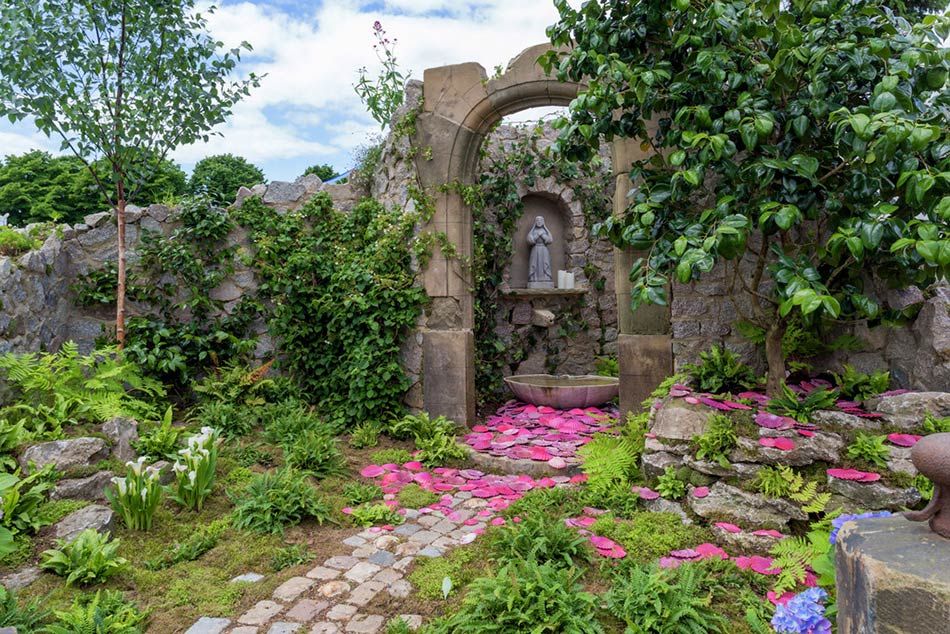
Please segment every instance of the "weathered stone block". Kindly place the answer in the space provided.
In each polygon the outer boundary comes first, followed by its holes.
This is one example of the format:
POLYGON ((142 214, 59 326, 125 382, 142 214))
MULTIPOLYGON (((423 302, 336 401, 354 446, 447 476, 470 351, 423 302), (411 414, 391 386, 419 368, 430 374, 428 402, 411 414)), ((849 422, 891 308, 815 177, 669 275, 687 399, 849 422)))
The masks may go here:
POLYGON ((946 565, 950 558, 950 541, 931 532, 925 523, 912 523, 899 516, 846 522, 838 533, 835 551, 839 634, 946 634, 950 620, 950 568, 946 565))

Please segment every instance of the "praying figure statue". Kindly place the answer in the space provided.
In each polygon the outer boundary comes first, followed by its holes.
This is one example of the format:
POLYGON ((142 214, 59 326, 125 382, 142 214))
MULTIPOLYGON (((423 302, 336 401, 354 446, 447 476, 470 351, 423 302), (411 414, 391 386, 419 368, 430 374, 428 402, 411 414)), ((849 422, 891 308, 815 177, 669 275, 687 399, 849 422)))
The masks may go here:
POLYGON ((553 241, 553 236, 547 228, 543 216, 538 215, 535 219, 534 225, 527 235, 527 241, 531 246, 529 258, 528 288, 554 288, 551 266, 551 259, 548 247, 553 241))

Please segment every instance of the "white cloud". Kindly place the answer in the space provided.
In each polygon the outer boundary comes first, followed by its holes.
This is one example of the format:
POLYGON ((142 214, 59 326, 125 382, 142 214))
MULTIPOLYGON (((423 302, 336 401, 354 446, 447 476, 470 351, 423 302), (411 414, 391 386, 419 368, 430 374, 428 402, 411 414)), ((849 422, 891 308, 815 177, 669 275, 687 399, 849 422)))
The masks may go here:
MULTIPOLYGON (((380 20, 389 37, 396 39, 395 54, 401 68, 411 70, 414 78, 421 79, 425 68, 471 61, 481 63, 490 75, 495 65, 504 65, 526 47, 546 40, 544 28, 558 18, 552 0, 385 0, 379 12, 363 11, 368 7, 381 5, 367 0, 324 0, 320 3, 289 0, 226 3, 207 17, 212 34, 230 48, 248 40, 255 49, 242 55, 241 72, 267 75, 246 100, 236 106, 226 125, 217 128, 224 137, 214 137, 207 143, 179 149, 173 155, 187 167, 206 155, 229 152, 243 156, 277 180, 293 176, 267 169, 267 162, 297 157, 334 163, 342 169, 349 161, 350 151, 378 129, 353 91, 358 69, 365 66, 374 78, 380 66, 374 51, 373 21, 380 20)), ((21 125, 13 132, 1 133, 0 141, 13 154, 39 145, 35 137, 21 125)))

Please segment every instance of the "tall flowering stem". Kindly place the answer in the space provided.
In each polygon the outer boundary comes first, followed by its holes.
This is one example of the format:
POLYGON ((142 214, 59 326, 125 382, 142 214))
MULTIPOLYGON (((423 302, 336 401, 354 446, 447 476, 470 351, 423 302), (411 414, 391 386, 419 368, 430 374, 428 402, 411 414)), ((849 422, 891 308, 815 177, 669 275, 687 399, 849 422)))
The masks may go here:
POLYGON ((405 86, 408 75, 402 72, 395 58, 394 51, 396 40, 388 38, 386 32, 379 21, 375 21, 372 29, 377 42, 373 47, 382 67, 375 81, 370 80, 366 67, 359 69, 359 79, 353 87, 371 115, 385 129, 397 109, 403 102, 405 86))
POLYGON ((185 449, 178 450, 180 455, 173 467, 177 482, 175 491, 171 498, 189 510, 201 511, 204 501, 210 494, 213 488, 218 450, 222 440, 218 431, 210 427, 203 427, 200 433, 189 438, 185 449))
POLYGON ((127 477, 112 477, 114 489, 107 489, 105 493, 113 508, 119 514, 129 529, 147 531, 151 528, 154 515, 161 501, 163 490, 159 482, 159 470, 154 467, 143 467, 147 457, 142 456, 136 461, 127 461, 127 477))

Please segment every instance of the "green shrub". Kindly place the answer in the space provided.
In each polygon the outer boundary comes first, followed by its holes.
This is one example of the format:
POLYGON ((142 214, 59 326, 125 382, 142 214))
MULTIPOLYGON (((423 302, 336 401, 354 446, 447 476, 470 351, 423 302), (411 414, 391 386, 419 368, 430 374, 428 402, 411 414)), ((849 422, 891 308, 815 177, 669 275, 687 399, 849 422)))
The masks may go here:
POLYGON ((799 422, 806 423, 811 422, 811 415, 815 412, 833 407, 838 399, 837 391, 824 387, 813 390, 801 397, 785 384, 782 385, 783 394, 768 401, 766 411, 779 415, 790 417, 799 422))
POLYGON ((579 534, 576 530, 565 525, 562 519, 543 513, 523 517, 519 523, 510 523, 492 533, 491 546, 496 560, 503 563, 515 559, 530 560, 540 565, 549 564, 559 567, 574 567, 589 563, 591 554, 587 539, 579 534))
POLYGON ((385 634, 412 634, 413 631, 406 620, 400 615, 389 620, 386 625, 385 634))
POLYGON ((409 451, 402 449, 386 449, 374 453, 371 457, 372 462, 377 465, 392 464, 402 465, 407 462, 412 461, 413 457, 409 451))
POLYGON ((224 367, 215 367, 213 371, 193 387, 194 391, 201 395, 205 401, 216 401, 251 406, 262 405, 266 400, 267 393, 274 385, 273 380, 265 378, 274 361, 270 361, 254 368, 235 361, 232 361, 224 367))
POLYGON ((357 481, 352 481, 343 486, 342 494, 349 505, 357 505, 376 500, 381 500, 384 494, 381 487, 373 483, 365 483, 357 481))
POLYGON ((950 417, 938 418, 928 411, 920 427, 923 434, 926 435, 936 433, 945 433, 950 432, 950 417))
POLYGON ((534 562, 517 560, 504 565, 495 575, 474 580, 458 611, 454 614, 431 624, 429 628, 432 634, 531 634, 542 631, 578 634, 603 634, 603 630, 596 618, 598 598, 584 591, 578 580, 577 572, 569 568, 561 568, 552 564, 538 565, 534 562))
POLYGON ((293 442, 285 447, 286 463, 292 467, 321 479, 333 475, 339 475, 347 473, 345 459, 337 445, 337 440, 324 428, 318 429, 308 429, 295 438, 293 442))
POLYGON ((156 558, 144 562, 145 567, 150 570, 162 570, 182 562, 193 561, 212 549, 217 545, 221 537, 230 525, 230 518, 223 518, 214 521, 207 525, 199 527, 183 541, 173 545, 171 550, 156 558))
POLYGON ((612 585, 605 597, 607 611, 628 625, 627 631, 645 634, 691 634, 724 633, 727 622, 712 606, 712 594, 708 586, 708 574, 701 564, 686 563, 674 568, 661 569, 655 566, 626 566, 614 577, 612 585))
POLYGON ((308 551, 306 545, 294 544, 278 550, 272 556, 271 569, 276 572, 301 564, 311 561, 315 556, 308 551))
POLYGON ((616 356, 598 356, 594 361, 595 373, 600 376, 619 377, 619 363, 616 356))
MULTIPOLYGON (((13 473, 0 473, 0 526, 7 528, 11 533, 33 533, 44 524, 40 509, 48 498, 48 493, 53 487, 55 468, 52 464, 48 464, 42 469, 34 469, 33 473, 23 478, 19 477, 19 469, 13 473)), ((0 547, 0 556, 5 554, 0 547)))
POLYGON ((533 489, 520 498, 512 502, 504 512, 507 517, 520 516, 527 516, 547 513, 552 516, 563 517, 571 517, 581 512, 581 508, 586 504, 574 489, 563 487, 553 487, 549 488, 537 488, 533 489))
POLYGON ((364 422, 355 426, 351 433, 349 444, 356 449, 363 448, 374 447, 378 445, 379 436, 382 430, 382 426, 377 422, 364 422))
POLYGON ((383 503, 375 504, 364 503, 352 509, 348 516, 351 522, 357 526, 366 527, 377 525, 398 525, 405 522, 405 518, 395 510, 383 503))
POLYGON ((386 434, 398 440, 406 440, 410 439, 417 440, 441 435, 446 436, 454 436, 459 428, 458 424, 448 419, 444 416, 439 416, 432 420, 425 411, 415 415, 406 415, 401 418, 391 420, 385 427, 386 434))
POLYGON ((148 614, 142 612, 119 592, 108 590, 98 592, 94 595, 83 594, 76 598, 68 611, 56 611, 56 622, 41 630, 42 634, 140 634, 144 630, 141 626, 146 621, 148 614))
POLYGON ((734 353, 723 346, 713 345, 708 352, 700 353, 701 362, 697 364, 685 364, 684 368, 697 388, 701 391, 715 394, 740 392, 754 387, 757 382, 757 378, 751 368, 747 365, 734 353))
POLYGON ((20 255, 28 251, 36 249, 41 246, 41 242, 15 230, 11 227, 5 226, 0 226, 0 256, 15 257, 20 255))
POLYGON ((9 590, 4 586, 0 584, 0 628, 7 627, 17 628, 18 632, 33 632, 38 630, 38 624, 44 620, 49 613, 40 606, 40 599, 31 599, 20 605, 13 590, 9 590))
POLYGON ((176 460, 180 437, 185 433, 185 429, 172 426, 173 410, 169 405, 159 424, 143 432, 133 444, 137 454, 157 459, 165 458, 171 460, 176 460))
POLYGON ((65 577, 67 587, 75 582, 82 584, 101 582, 125 568, 128 564, 127 560, 117 555, 119 540, 110 541, 110 533, 102 534, 89 527, 71 541, 55 540, 58 548, 44 551, 41 567, 52 571, 57 575, 65 577))
POLYGON ((294 526, 305 519, 312 518, 321 524, 330 518, 331 508, 318 497, 315 489, 308 481, 306 475, 289 468, 285 468, 274 472, 257 475, 240 491, 228 493, 235 506, 232 516, 234 527, 258 533, 282 533, 288 527, 294 526))
POLYGON ((633 491, 629 483, 615 483, 604 489, 595 489, 585 486, 581 491, 578 499, 582 506, 612 510, 618 517, 628 517, 640 511, 640 496, 633 491))
POLYGON ((416 483, 411 483, 404 486, 397 495, 397 499, 401 507, 413 509, 418 509, 426 507, 436 503, 441 499, 439 494, 424 489, 416 483))
POLYGON ((201 404, 192 411, 191 423, 203 427, 212 427, 219 430, 225 438, 234 439, 250 434, 257 420, 253 407, 239 405, 234 403, 216 400, 210 400, 201 404))
POLYGON ((6 419, 0 418, 0 472, 5 471, 12 471, 16 469, 17 463, 12 453, 20 444, 28 440, 31 436, 26 431, 25 427, 26 421, 22 420, 14 424, 7 421, 6 419))
POLYGON ((697 447, 696 458, 700 460, 712 460, 717 462, 725 468, 729 468, 728 453, 737 446, 738 438, 735 424, 730 417, 722 414, 713 414, 709 419, 705 430, 703 434, 693 439, 697 447))
POLYGON ((674 500, 682 499, 686 493, 686 484, 677 476, 676 469, 670 466, 665 469, 663 474, 659 476, 657 484, 657 490, 663 497, 674 500))
POLYGON ((887 438, 885 435, 872 435, 859 431, 856 435, 852 443, 847 450, 846 455, 849 459, 858 460, 863 460, 876 466, 882 468, 886 468, 890 455, 890 447, 886 444, 887 438))
POLYGON ((297 437, 311 430, 325 430, 332 435, 333 428, 328 426, 307 406, 297 401, 289 400, 274 404, 266 404, 254 409, 259 417, 260 424, 265 428, 265 438, 271 442, 285 446, 292 444, 297 437))
POLYGON ((428 467, 436 467, 464 460, 468 455, 469 451, 468 447, 459 443, 456 436, 440 433, 428 437, 416 439, 416 446, 419 451, 416 458, 428 467))
POLYGON ((232 451, 233 459, 239 464, 244 467, 250 467, 255 465, 259 465, 265 467, 273 467, 278 463, 276 454, 279 454, 280 449, 264 444, 254 444, 235 448, 232 451))
POLYGON ((868 374, 857 371, 850 365, 844 365, 842 374, 835 373, 834 376, 841 398, 850 400, 863 401, 873 397, 887 390, 890 382, 890 373, 886 371, 878 371, 868 374))

